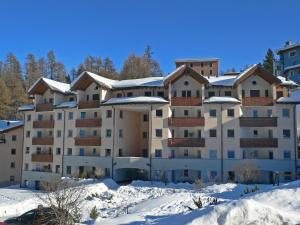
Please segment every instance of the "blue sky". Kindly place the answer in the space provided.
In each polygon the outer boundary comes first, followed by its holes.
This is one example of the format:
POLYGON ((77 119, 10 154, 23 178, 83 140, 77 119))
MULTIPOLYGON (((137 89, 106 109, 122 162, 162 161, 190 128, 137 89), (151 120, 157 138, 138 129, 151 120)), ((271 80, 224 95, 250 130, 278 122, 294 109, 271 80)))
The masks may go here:
POLYGON ((0 58, 3 59, 7 52, 13 52, 24 62, 27 53, 31 52, 38 56, 44 56, 50 49, 54 49, 58 59, 64 62, 68 69, 79 64, 86 55, 110 56, 116 64, 117 69, 120 69, 123 62, 130 53, 142 54, 145 46, 150 43, 154 51, 154 56, 160 63, 164 72, 169 73, 175 68, 174 59, 181 58, 219 57, 221 61, 221 69, 225 70, 234 67, 239 69, 262 60, 268 47, 276 49, 282 46, 286 40, 290 39, 300 41, 300 1, 294 0, 281 1, 277 0, 253 0, 249 1, 233 0, 212 0, 208 1, 192 0, 154 0, 150 1, 140 0, 112 0, 106 1, 92 0, 0 0, 0 58))

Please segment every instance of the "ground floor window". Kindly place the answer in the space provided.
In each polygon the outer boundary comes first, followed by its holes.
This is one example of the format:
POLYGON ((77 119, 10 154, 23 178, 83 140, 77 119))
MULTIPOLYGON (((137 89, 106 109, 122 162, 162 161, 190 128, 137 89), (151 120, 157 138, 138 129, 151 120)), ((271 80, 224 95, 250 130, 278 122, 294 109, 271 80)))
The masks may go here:
POLYGON ((15 176, 10 176, 10 182, 14 182, 15 180, 15 176))
POLYGON ((71 173, 71 166, 67 166, 66 168, 66 172, 69 176, 71 173))
POLYGON ((188 177, 189 175, 188 170, 184 170, 184 177, 188 177))
POLYGON ((286 181, 290 181, 292 177, 291 176, 291 172, 287 171, 285 172, 284 173, 284 180, 286 181))
POLYGON ((230 181, 234 181, 235 179, 235 172, 233 171, 228 171, 228 180, 230 181))

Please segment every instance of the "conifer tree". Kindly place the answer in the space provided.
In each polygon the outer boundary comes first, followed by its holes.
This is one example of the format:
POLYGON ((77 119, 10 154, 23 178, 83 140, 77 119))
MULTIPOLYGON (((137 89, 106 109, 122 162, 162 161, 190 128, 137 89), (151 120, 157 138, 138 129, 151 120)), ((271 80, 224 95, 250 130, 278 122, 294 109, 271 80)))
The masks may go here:
POLYGON ((10 91, 7 87, 4 81, 5 80, 0 79, 0 88, 1 92, 0 97, 0 119, 10 119, 9 116, 12 110, 10 105, 11 101, 11 95, 10 91))
POLYGON ((275 59, 273 51, 269 48, 267 51, 265 58, 263 61, 263 68, 273 74, 274 74, 274 65, 275 59))
POLYGON ((33 85, 35 81, 39 79, 41 76, 39 69, 38 63, 37 63, 34 55, 30 53, 27 56, 26 60, 25 69, 25 82, 27 91, 32 85, 33 85))

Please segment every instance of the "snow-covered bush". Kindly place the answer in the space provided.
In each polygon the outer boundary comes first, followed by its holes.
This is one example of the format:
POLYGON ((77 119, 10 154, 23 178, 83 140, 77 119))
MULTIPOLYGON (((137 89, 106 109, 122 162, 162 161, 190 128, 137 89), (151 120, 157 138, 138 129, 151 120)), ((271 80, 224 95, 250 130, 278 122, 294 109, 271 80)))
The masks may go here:
POLYGON ((96 206, 94 206, 91 211, 90 214, 90 218, 94 220, 96 220, 99 216, 100 214, 97 209, 96 206))

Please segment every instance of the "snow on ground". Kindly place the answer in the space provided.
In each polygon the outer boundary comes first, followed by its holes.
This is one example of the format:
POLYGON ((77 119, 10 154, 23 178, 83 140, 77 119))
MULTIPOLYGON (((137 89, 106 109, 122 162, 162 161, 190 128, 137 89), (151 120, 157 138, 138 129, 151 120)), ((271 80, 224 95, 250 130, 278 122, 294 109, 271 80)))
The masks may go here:
MULTIPOLYGON (((106 179, 102 181, 85 180, 80 182, 86 184, 87 196, 82 208, 83 218, 83 224, 105 225, 124 224, 136 225, 139 224, 170 224, 174 225, 188 224, 193 225, 202 224, 206 225, 265 224, 300 224, 300 181, 293 182, 276 187, 269 185, 258 185, 259 190, 254 193, 244 194, 244 190, 247 186, 251 190, 255 185, 247 185, 229 183, 223 184, 213 184, 196 190, 193 185, 188 183, 172 184, 165 185, 159 182, 135 181, 128 185, 119 186, 112 179, 106 179), (100 214, 96 222, 92 221, 89 217, 89 213, 95 205, 100 214), (200 196, 203 201, 203 209, 197 209, 192 199, 198 199, 200 196), (218 198, 218 205, 210 205, 208 200, 214 197, 218 198), (192 212, 189 207, 195 209, 192 212)), ((39 202, 36 196, 37 191, 23 189, 14 186, 0 189, 0 221, 2 219, 21 214, 37 206, 39 202)))

